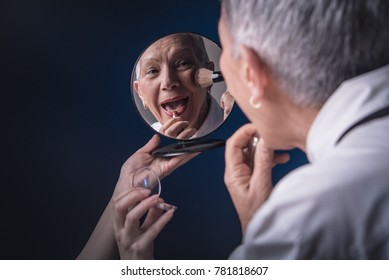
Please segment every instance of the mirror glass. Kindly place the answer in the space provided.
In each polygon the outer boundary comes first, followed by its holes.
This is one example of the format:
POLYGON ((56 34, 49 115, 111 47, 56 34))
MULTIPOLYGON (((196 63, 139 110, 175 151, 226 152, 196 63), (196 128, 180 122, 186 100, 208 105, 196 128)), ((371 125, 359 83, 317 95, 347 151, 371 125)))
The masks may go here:
POLYGON ((149 126, 159 133, 170 138, 182 140, 193 140, 206 136, 215 130, 226 120, 232 109, 234 101, 226 89, 226 85, 220 72, 219 63, 221 49, 216 43, 205 37, 192 33, 173 33, 157 40, 147 47, 140 55, 132 71, 131 85, 133 100, 140 114, 149 126))

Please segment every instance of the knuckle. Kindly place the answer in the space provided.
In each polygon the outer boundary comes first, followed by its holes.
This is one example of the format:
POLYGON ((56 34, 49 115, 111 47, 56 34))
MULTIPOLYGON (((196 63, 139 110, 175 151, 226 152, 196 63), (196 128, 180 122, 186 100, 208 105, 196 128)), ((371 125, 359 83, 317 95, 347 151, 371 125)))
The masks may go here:
POLYGON ((155 226, 154 230, 156 231, 154 232, 159 232, 157 233, 161 232, 164 226, 164 225, 157 223, 155 226))
POLYGON ((228 189, 230 185, 231 181, 228 175, 225 174, 224 177, 224 181, 227 188, 228 189))
POLYGON ((127 211, 127 209, 131 206, 125 201, 124 201, 120 198, 116 198, 116 197, 112 199, 112 205, 114 212, 118 213, 119 212, 127 211))
POLYGON ((226 147, 229 147, 231 145, 232 139, 231 137, 227 139, 226 142, 226 147))
POLYGON ((126 222, 131 226, 137 226, 139 224, 139 220, 133 215, 131 211, 126 215, 126 222))
POLYGON ((128 250, 131 246, 131 242, 127 237, 126 235, 119 234, 118 233, 115 237, 118 245, 122 248, 126 250, 128 250))
POLYGON ((120 207, 119 198, 116 196, 115 195, 112 199, 112 206, 114 210, 118 210, 122 207, 120 207))
POLYGON ((133 243, 128 246, 128 249, 136 255, 138 255, 142 254, 145 250, 146 249, 144 244, 141 242, 137 241, 133 243))
POLYGON ((126 163, 123 164, 120 171, 120 177, 124 177, 131 173, 132 170, 131 165, 131 164, 126 162, 126 163))

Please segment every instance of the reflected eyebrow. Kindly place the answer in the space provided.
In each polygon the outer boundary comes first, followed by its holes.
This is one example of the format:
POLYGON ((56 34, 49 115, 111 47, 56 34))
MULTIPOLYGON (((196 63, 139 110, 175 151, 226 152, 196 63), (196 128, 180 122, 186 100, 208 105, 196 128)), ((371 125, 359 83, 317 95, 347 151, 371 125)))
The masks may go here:
MULTIPOLYGON (((174 50, 170 53, 171 58, 175 59, 180 58, 182 57, 180 56, 185 56, 187 59, 189 55, 191 57, 190 58, 195 60, 197 64, 197 59, 195 54, 192 49, 187 46, 181 46, 181 47, 174 50)), ((142 74, 147 66, 151 65, 160 65, 161 61, 159 58, 157 58, 150 56, 152 57, 147 57, 142 59, 140 63, 140 68, 142 74)))
POLYGON ((142 74, 142 77, 145 70, 145 68, 146 68, 150 65, 152 65, 159 64, 159 60, 154 58, 145 58, 140 61, 140 74, 142 74))
POLYGON ((141 61, 141 67, 142 69, 144 65, 146 65, 158 63, 161 62, 157 59, 153 58, 147 58, 141 61))
POLYGON ((174 57, 180 55, 185 54, 189 54, 194 57, 195 57, 192 49, 191 49, 187 47, 182 47, 184 48, 181 48, 175 51, 172 56, 174 57))

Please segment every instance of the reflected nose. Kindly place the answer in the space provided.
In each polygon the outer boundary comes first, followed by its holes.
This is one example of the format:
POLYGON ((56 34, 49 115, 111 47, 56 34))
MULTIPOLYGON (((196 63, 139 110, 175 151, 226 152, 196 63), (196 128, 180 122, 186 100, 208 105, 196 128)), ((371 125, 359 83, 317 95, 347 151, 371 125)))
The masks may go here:
POLYGON ((173 69, 167 68, 168 69, 164 69, 164 74, 163 72, 161 86, 162 90, 170 90, 178 86, 179 84, 179 82, 177 74, 173 69))

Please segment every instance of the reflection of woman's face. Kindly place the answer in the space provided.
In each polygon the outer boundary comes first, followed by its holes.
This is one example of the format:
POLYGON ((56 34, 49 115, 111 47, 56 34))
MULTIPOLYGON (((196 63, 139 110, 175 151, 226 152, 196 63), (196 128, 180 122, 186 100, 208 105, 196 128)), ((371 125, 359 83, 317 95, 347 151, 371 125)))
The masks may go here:
MULTIPOLYGON (((199 119, 204 120, 204 106, 207 106, 206 97, 206 89, 196 86, 194 79, 194 73, 201 65, 200 61, 196 57, 192 42, 182 35, 172 35, 161 39, 154 43, 144 52, 140 59, 139 78, 134 84, 134 89, 159 122, 163 124, 168 120, 174 117, 179 117, 181 120, 188 121, 196 128, 202 124, 195 123, 199 119)), ((206 109, 205 114, 208 114, 206 109)))

